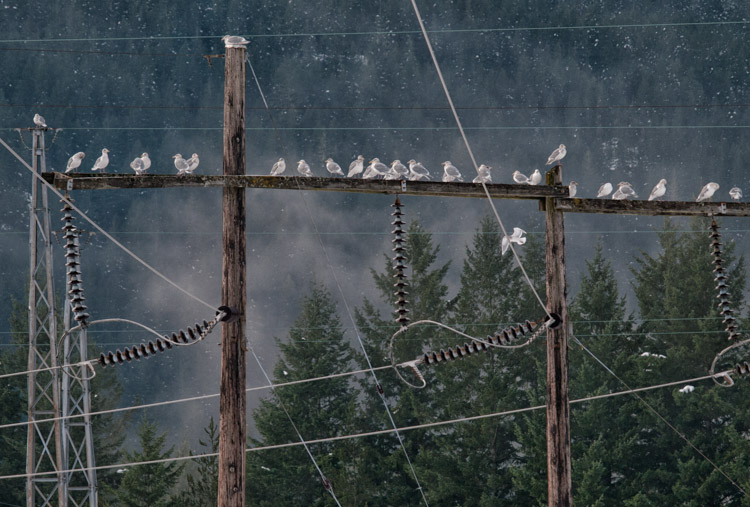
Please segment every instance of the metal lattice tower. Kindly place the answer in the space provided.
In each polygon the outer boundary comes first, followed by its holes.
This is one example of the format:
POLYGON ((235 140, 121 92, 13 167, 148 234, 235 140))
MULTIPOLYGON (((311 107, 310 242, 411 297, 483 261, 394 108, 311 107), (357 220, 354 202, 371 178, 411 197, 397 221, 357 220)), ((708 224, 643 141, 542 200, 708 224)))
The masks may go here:
MULTIPOLYGON (((60 421, 45 422, 41 420, 60 417, 60 394, 59 371, 57 367, 56 341, 57 337, 50 220, 47 189, 35 175, 32 179, 30 206, 30 264, 29 297, 28 416, 29 423, 27 435, 26 484, 27 506, 65 506, 65 496, 61 494, 63 453, 60 421), (32 475, 40 472, 58 472, 50 475, 32 475), (41 372, 35 370, 50 368, 41 372)), ((35 174, 46 173, 46 164, 44 134, 46 127, 29 129, 32 134, 32 168, 35 174)))
POLYGON ((65 243, 67 294, 65 304, 62 373, 63 461, 65 470, 77 470, 63 474, 63 494, 66 505, 79 507, 86 505, 94 506, 98 504, 93 438, 91 420, 90 373, 86 367, 80 364, 87 360, 87 315, 83 291, 80 267, 80 232, 73 222, 72 209, 69 203, 65 203, 63 210, 63 236, 65 243))

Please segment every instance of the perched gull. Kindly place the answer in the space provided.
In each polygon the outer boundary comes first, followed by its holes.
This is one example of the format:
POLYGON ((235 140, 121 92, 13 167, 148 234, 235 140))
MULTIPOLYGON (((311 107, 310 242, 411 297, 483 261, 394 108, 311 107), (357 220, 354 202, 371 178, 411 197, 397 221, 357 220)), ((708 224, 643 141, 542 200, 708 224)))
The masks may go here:
POLYGON ((520 184, 529 184, 530 182, 529 178, 522 174, 520 171, 516 170, 512 174, 513 179, 515 183, 520 184))
POLYGON ((269 175, 276 176, 280 175, 285 171, 286 167, 286 166, 284 158, 280 158, 277 162, 273 164, 272 169, 269 175))
POLYGON ((473 183, 491 183, 491 174, 490 172, 493 167, 482 164, 477 168, 477 176, 473 179, 473 183))
POLYGON ((420 163, 413 159, 408 162, 408 164, 410 171, 410 180, 415 181, 425 179, 430 180, 430 174, 428 170, 420 163))
POLYGON ((145 172, 149 169, 151 165, 151 161, 147 152, 144 152, 140 157, 142 161, 143 165, 143 172, 145 172))
POLYGON ((546 165, 551 165, 556 162, 562 160, 566 155, 566 148, 564 144, 560 144, 558 148, 553 151, 548 158, 546 165))
POLYGON ((187 174, 189 167, 189 162, 183 158, 181 154, 178 153, 172 157, 174 159, 174 165, 178 171, 177 175, 182 175, 187 174))
POLYGON ((569 190, 569 198, 571 198, 575 197, 577 190, 577 182, 571 180, 568 186, 569 190))
POLYGON ((137 157, 130 163, 130 167, 135 171, 136 175, 141 175, 143 174, 147 171, 144 167, 144 162, 142 158, 141 157, 137 157))
POLYGON ((326 164, 326 168, 331 175, 339 175, 343 177, 344 174, 340 166, 335 162, 334 162, 332 158, 328 158, 325 162, 326 164))
POLYGON ((92 171, 96 171, 101 170, 101 172, 105 172, 105 170, 109 163, 109 159, 107 153, 110 151, 106 148, 103 148, 101 156, 97 158, 93 167, 92 166, 92 171))
POLYGON ((666 183, 667 183, 666 179, 661 179, 653 189, 648 197, 648 201, 652 201, 661 197, 665 194, 666 190, 666 183))
POLYGON ((526 238, 521 236, 527 232, 519 228, 514 227, 512 235, 502 237, 502 248, 501 255, 504 255, 508 249, 511 243, 515 243, 519 245, 525 244, 526 238))
POLYGON ((608 196, 612 191, 613 187, 611 183, 608 182, 601 185, 597 193, 597 198, 600 198, 608 196))
POLYGON ((719 184, 712 182, 708 182, 702 189, 699 195, 695 201, 698 202, 710 199, 714 195, 715 191, 719 189, 719 184))
POLYGON ((686 393, 691 393, 695 390, 694 386, 690 385, 687 385, 682 388, 678 390, 681 393, 688 394, 686 393))
POLYGON ((244 37, 238 36, 225 35, 222 40, 225 44, 225 48, 244 48, 249 42, 244 37))
POLYGON ((532 174, 529 179, 529 184, 532 185, 538 185, 541 181, 542 177, 540 172, 537 168, 532 174))
POLYGON ((463 181, 463 178, 458 169, 449 161, 442 162, 444 169, 444 173, 442 179, 443 182, 463 181))
POLYGON ((350 164, 348 173, 346 177, 352 177, 363 172, 364 168, 364 157, 361 155, 359 155, 356 160, 355 160, 350 164))
POLYGON ((735 200, 739 201, 742 197, 742 190, 738 187, 733 187, 733 188, 729 190, 729 194, 732 199, 735 200))
POLYGON ((187 170, 186 169, 187 174, 193 174, 193 173, 198 166, 200 162, 199 157, 197 153, 193 153, 188 161, 189 166, 187 170))
POLYGON ((36 126, 45 128, 47 127, 46 122, 46 121, 41 115, 37 114, 35 114, 33 120, 33 121, 36 126))
POLYGON ((298 161, 297 171, 303 176, 307 177, 311 177, 312 175, 311 169, 304 159, 302 159, 298 161))
POLYGON ((400 160, 397 159, 392 162, 391 167, 392 172, 396 173, 397 177, 396 179, 400 179, 402 178, 406 179, 409 174, 409 169, 402 164, 400 160))
POLYGON ((71 157, 68 161, 65 173, 69 173, 73 171, 78 168, 81 164, 82 160, 85 156, 85 152, 78 152, 71 157))
POLYGON ((384 176, 388 171, 388 167, 379 160, 379 158, 373 158, 370 162, 362 176, 363 179, 372 179, 378 176, 384 176))
POLYGON ((637 198, 637 195, 630 184, 626 182, 619 182, 618 185, 618 189, 612 194, 612 199, 619 200, 624 200, 630 197, 637 198))

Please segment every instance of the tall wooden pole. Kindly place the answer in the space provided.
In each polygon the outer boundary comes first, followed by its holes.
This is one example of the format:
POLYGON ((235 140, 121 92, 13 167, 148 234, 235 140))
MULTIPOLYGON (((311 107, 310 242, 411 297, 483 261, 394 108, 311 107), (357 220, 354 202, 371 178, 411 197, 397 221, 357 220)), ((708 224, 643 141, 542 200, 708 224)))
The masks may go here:
MULTIPOLYGON (((555 198, 545 198, 546 216, 546 282, 547 310, 560 316, 563 324, 547 331, 547 453, 548 475, 548 506, 572 506, 569 407, 568 358, 567 350, 568 338, 567 334, 568 322, 566 299, 566 289, 564 227, 563 212, 555 208, 555 198)), ((562 168, 558 165, 547 173, 547 185, 562 185, 562 168)))
MULTIPOLYGON (((246 294, 246 247, 245 188, 224 186, 222 200, 223 228, 222 304, 230 308, 239 315, 238 319, 223 324, 221 350, 221 382, 220 391, 218 505, 222 507, 245 507, 246 375, 246 349, 245 326, 246 294)), ((228 47, 226 51, 223 147, 223 175, 245 175, 245 47, 228 47)))

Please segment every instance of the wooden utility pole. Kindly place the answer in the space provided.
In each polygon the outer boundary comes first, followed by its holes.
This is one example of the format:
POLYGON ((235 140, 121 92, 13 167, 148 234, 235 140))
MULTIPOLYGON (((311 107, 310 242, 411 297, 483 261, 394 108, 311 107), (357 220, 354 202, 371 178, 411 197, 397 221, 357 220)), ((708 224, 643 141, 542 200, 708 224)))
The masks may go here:
MULTIPOLYGON (((544 204, 546 215, 546 281, 547 311, 559 315, 562 321, 562 325, 547 330, 547 403, 546 407, 547 425, 548 503, 549 507, 572 506, 570 439, 567 337, 568 321, 566 299, 566 278, 563 212, 557 209, 554 198, 546 198, 544 204)), ((546 174, 547 185, 562 185, 562 169, 559 164, 546 174)))
MULTIPOLYGON (((245 335, 246 285, 246 242, 245 189, 237 186, 224 186, 222 206, 223 218, 222 305, 230 308, 240 317, 223 324, 221 350, 221 379, 220 392, 218 502, 219 507, 245 507, 246 384, 246 339, 245 335)), ((223 172, 225 176, 245 174, 245 47, 227 47, 225 61, 225 83, 223 149, 223 172)))

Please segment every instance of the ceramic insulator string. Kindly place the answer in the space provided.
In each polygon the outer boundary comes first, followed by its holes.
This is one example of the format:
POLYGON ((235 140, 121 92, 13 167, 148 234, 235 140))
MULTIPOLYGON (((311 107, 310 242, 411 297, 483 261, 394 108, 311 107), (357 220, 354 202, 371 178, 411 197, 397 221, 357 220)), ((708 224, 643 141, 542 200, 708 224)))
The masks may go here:
POLYGON ((395 301, 396 309, 394 312, 397 316, 395 320, 403 327, 407 325, 410 320, 406 315, 409 311, 407 307, 409 302, 405 299, 409 293, 405 290, 408 285, 405 272, 406 262, 404 242, 405 243, 403 227, 404 223, 402 219, 401 203, 397 195, 395 202, 391 206, 396 209, 391 215, 395 217, 392 223, 394 227, 392 234, 394 234, 393 245, 393 250, 395 254, 393 258, 393 269, 395 273, 393 276, 396 280, 394 287, 396 287, 395 295, 398 299, 395 301))
POLYGON ((89 314, 86 312, 87 308, 84 297, 80 267, 80 246, 79 242, 80 232, 77 227, 73 224, 72 208, 69 202, 65 202, 62 210, 63 214, 63 224, 62 229, 65 242, 66 272, 66 279, 69 298, 74 319, 83 328, 87 327, 89 314))
POLYGON ((733 340, 738 337, 737 330, 738 327, 730 301, 726 271, 723 264, 721 236, 717 222, 712 218, 710 229, 711 247, 714 258, 713 263, 715 267, 713 271, 716 283, 717 297, 719 301, 718 306, 720 313, 723 317, 723 322, 728 335, 728 340, 733 340))

